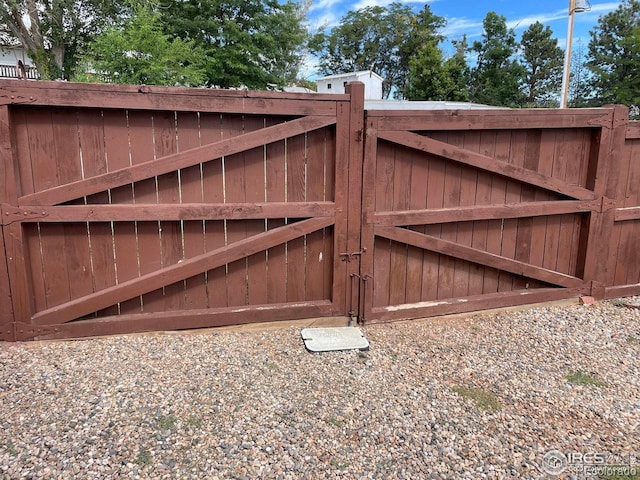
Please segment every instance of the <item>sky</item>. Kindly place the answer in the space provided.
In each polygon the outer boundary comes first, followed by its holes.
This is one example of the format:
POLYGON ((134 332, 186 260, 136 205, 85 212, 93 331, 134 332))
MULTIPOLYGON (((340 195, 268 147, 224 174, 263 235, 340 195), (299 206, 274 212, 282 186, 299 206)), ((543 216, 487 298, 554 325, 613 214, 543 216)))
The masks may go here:
MULTIPOLYGON (((482 36, 482 21, 489 11, 493 11, 506 17, 508 26, 514 28, 518 40, 529 25, 537 21, 549 26, 558 40, 561 48, 565 47, 567 35, 569 0, 431 0, 427 1, 401 0, 401 3, 408 5, 417 10, 422 9, 425 3, 429 4, 433 13, 446 18, 447 25, 442 33, 450 40, 460 39, 465 33, 470 44, 482 36)), ((316 30, 323 25, 330 27, 337 24, 348 11, 376 5, 383 6, 390 4, 393 0, 313 0, 308 15, 309 24, 312 31, 316 30)), ((599 17, 617 8, 622 1, 593 0, 589 1, 582 0, 591 8, 587 12, 575 13, 574 34, 574 48, 581 43, 586 47, 589 41, 589 32, 597 23, 599 17)), ((444 53, 452 53, 452 47, 448 44, 443 44, 444 53)), ((311 58, 307 69, 313 74, 313 62, 311 58)))

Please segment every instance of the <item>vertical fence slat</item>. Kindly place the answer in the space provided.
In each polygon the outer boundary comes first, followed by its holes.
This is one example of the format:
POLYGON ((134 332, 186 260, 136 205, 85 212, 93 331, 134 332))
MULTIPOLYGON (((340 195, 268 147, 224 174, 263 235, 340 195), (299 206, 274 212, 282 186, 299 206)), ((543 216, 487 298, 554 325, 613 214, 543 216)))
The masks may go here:
MULTIPOLYGON (((503 233, 504 219, 487 221, 486 248, 488 252, 500 255, 503 241, 503 233)), ((489 179, 489 204, 501 204, 506 203, 507 187, 509 183, 505 177, 493 175, 489 179)), ((511 132, 507 131, 497 131, 496 135, 494 153, 495 158, 504 161, 509 161, 510 152, 511 132)), ((500 283, 501 273, 492 269, 485 269, 483 288, 483 293, 497 293, 500 289, 500 283)))
MULTIPOLYGON (((320 230, 307 235, 306 241, 307 247, 305 269, 305 277, 306 281, 305 296, 306 300, 319 300, 325 298, 324 293, 324 267, 327 257, 324 247, 324 231, 320 230)), ((306 201, 322 201, 325 187, 324 170, 324 163, 325 137, 326 129, 306 133, 307 137, 306 201)))
MULTIPOLYGON (((224 203, 224 176, 222 159, 214 159, 203 164, 203 195, 205 203, 224 203)), ((207 272, 207 307, 222 307, 228 305, 226 265, 207 272)), ((200 113, 200 136, 202 145, 213 143, 223 139, 223 126, 221 114, 200 113)), ((205 251, 211 251, 224 246, 226 238, 225 233, 225 222, 221 220, 215 221, 205 221, 205 251)))
MULTIPOLYGON (((159 158, 176 153, 178 149, 176 119, 175 112, 158 112, 154 114, 154 139, 155 157, 159 158)), ((182 240, 182 226, 180 221, 160 221, 159 225, 160 233, 161 265, 164 267, 176 264, 184 258, 182 240)), ((157 195, 159 204, 176 204, 180 202, 179 179, 178 172, 174 171, 157 177, 157 195)), ((164 310, 167 311, 183 309, 185 304, 185 282, 181 281, 170 285, 166 285, 164 289, 164 310)))
MULTIPOLYGON (((251 203, 265 202, 266 193, 265 162, 266 146, 249 150, 245 154, 246 196, 245 201, 251 203)), ((267 251, 257 253, 247 258, 247 299, 249 304, 266 304, 268 300, 267 289, 267 251)), ((245 220, 245 226, 247 237, 266 232, 266 224, 264 220, 245 220)), ((245 117, 244 131, 247 133, 264 128, 266 120, 261 116, 245 117)))
MULTIPOLYGON (((110 231, 105 232, 107 242, 112 243, 113 255, 115 259, 114 271, 118 284, 136 278, 139 274, 139 266, 136 225, 132 220, 125 222, 113 222, 108 226, 110 231)), ((103 114, 103 120, 105 151, 108 171, 113 171, 128 167, 132 164, 128 124, 128 112, 124 110, 116 110, 104 109, 103 114)), ((111 190, 109 194, 110 204, 134 204, 134 193, 132 183, 111 190)), ((123 302, 119 305, 119 313, 139 313, 141 309, 141 297, 136 298, 123 302)))
MULTIPOLYGON (((244 202, 246 198, 246 187, 245 152, 225 157, 224 165, 225 193, 225 202, 244 202)), ((247 259, 240 259, 228 265, 227 278, 227 300, 229 306, 245 305, 247 301, 247 259)), ((223 115, 223 139, 243 134, 243 117, 239 115, 223 115)), ((231 244, 247 237, 246 225, 244 221, 232 220, 226 221, 227 243, 231 244)))
MULTIPOLYGON (((481 279, 482 273, 478 271, 478 267, 467 262, 456 261, 456 269, 454 275, 454 296, 460 297, 469 295, 469 290, 472 279, 481 279)), ((460 188, 460 206, 468 206, 475 205, 478 176, 477 170, 469 167, 463 167, 461 171, 460 188)), ((459 222, 457 226, 456 242, 466 246, 471 246, 473 239, 473 222, 459 222)), ((474 131, 469 131, 464 133, 463 148, 476 152, 480 152, 480 132, 474 131)))
MULTIPOLYGON (((129 141, 132 166, 154 160, 154 117, 153 112, 133 110, 128 112, 129 141)), ((160 269, 162 265, 161 251, 160 228, 159 221, 137 221, 136 226, 137 250, 140 274, 143 275, 160 269)), ((158 197, 156 185, 156 178, 148 178, 134 184, 134 203, 158 203, 158 197)), ((159 290, 142 296, 142 305, 143 311, 148 312, 162 311, 164 307, 163 291, 159 290)))
MULTIPOLYGON (((102 114, 102 110, 92 109, 80 109, 78 113, 78 133, 81 152, 84 177, 88 178, 108 172, 107 155, 105 145, 105 135, 102 114)), ((90 238, 91 279, 92 292, 99 291, 116 284, 115 263, 113 251, 113 240, 111 234, 111 225, 107 222, 92 222, 87 225, 90 238)), ((109 204, 109 192, 105 191, 89 196, 86 200, 88 204, 109 204)), ((117 305, 107 309, 102 313, 109 314, 118 314, 117 305)))
MULTIPOLYGON (((410 192, 410 209, 425 209, 427 200, 427 190, 429 170, 429 163, 427 155, 411 155, 410 192)), ((409 246, 407 253, 407 279, 406 283, 408 287, 406 294, 405 302, 410 303, 418 302, 422 300, 424 285, 424 277, 425 252, 424 250, 409 246)), ((417 231, 421 233, 425 231, 424 227, 417 227, 417 231)))
MULTIPOLYGON (((270 202, 284 202, 286 198, 286 157, 286 141, 283 140, 266 145, 266 200, 270 202)), ((287 284, 286 265, 286 245, 282 244, 268 249, 267 296, 268 303, 286 303, 287 284)), ((284 219, 267 219, 267 226, 269 230, 283 226, 285 223, 284 219)), ((280 118, 266 118, 266 127, 279 124, 280 118)))
MULTIPOLYGON (((429 168, 427 188, 426 208, 442 208, 444 199, 444 187, 445 165, 443 160, 434 156, 429 156, 429 168)), ((423 256, 424 262, 423 269, 422 300, 427 301, 436 300, 439 296, 439 272, 441 255, 437 253, 429 251, 425 251, 423 256)), ((437 237, 441 237, 442 225, 429 225, 424 228, 424 233, 437 237)), ((434 135, 431 135, 435 138, 446 142, 446 133, 444 137, 438 138, 434 135)))
MULTIPOLYGON (((200 146, 199 117, 197 112, 177 112, 178 151, 183 151, 200 146)), ((180 170, 180 196, 182 203, 203 203, 202 164, 180 170)), ((183 221, 184 239, 184 253, 186 259, 205 253, 205 238, 204 221, 183 221)), ((207 308, 206 281, 206 275, 203 273, 194 277, 185 280, 185 309, 207 308)))
MULTIPOLYGON (((401 304, 405 303, 406 293, 412 287, 407 284, 407 277, 408 249, 407 245, 397 242, 391 242, 390 274, 390 286, 389 301, 391 305, 401 304)), ((393 161, 394 165, 393 172, 393 210, 405 210, 409 208, 410 194, 410 183, 411 165, 407 159, 411 157, 407 154, 406 150, 399 146, 394 147, 394 154, 393 161)))
POLYGON ((361 260, 361 274, 368 277, 365 285, 363 303, 363 313, 366 320, 374 304, 374 299, 378 294, 378 273, 375 268, 376 247, 370 215, 376 211, 376 165, 378 154, 378 140, 377 136, 378 126, 378 119, 368 118, 365 125, 365 144, 363 154, 363 185, 367 186, 362 193, 362 229, 361 233, 363 245, 369 249, 368 255, 364 255, 361 260))

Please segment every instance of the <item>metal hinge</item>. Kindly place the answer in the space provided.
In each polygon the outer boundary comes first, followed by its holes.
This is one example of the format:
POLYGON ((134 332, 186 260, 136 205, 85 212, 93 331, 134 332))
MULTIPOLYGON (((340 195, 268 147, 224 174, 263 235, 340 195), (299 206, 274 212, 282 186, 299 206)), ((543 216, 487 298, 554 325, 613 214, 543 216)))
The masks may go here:
POLYGON ((2 219, 2 225, 8 225, 18 221, 22 221, 28 219, 36 219, 48 217, 48 213, 39 209, 27 207, 20 208, 7 204, 3 204, 0 206, 2 219))

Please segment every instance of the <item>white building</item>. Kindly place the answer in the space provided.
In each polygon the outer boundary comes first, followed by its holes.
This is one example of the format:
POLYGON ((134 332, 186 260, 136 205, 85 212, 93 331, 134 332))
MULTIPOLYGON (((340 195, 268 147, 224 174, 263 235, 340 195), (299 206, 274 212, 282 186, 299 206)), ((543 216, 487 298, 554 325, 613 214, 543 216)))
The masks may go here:
POLYGON ((37 79, 38 77, 37 71, 33 65, 33 63, 22 47, 18 46, 8 47, 0 46, 0 78, 18 78, 18 73, 16 68, 19 61, 24 65, 28 80, 29 79, 37 79))
POLYGON ((332 75, 320 78, 316 80, 317 88, 317 93, 332 93, 341 94, 345 93, 345 87, 350 82, 359 81, 364 83, 365 100, 378 100, 382 99, 382 87, 384 79, 373 71, 368 70, 349 73, 332 75))

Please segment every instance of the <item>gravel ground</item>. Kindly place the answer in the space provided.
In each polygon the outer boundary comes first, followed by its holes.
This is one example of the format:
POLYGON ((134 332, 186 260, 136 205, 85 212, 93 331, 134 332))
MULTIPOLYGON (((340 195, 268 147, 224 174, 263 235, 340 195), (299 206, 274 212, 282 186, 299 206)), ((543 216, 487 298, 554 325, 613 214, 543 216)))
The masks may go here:
MULTIPOLYGON (((640 464, 640 310, 622 306, 619 300, 588 306, 550 307, 454 319, 424 320, 363 328, 371 346, 370 351, 309 354, 304 348, 298 327, 257 332, 207 332, 202 334, 125 336, 67 342, 0 344, 0 478, 190 478, 197 479, 310 478, 380 479, 463 478, 563 478, 546 475, 543 458, 546 451, 577 452, 597 463, 604 453, 608 464, 640 464)), ((640 304, 638 297, 623 302, 640 304)))

